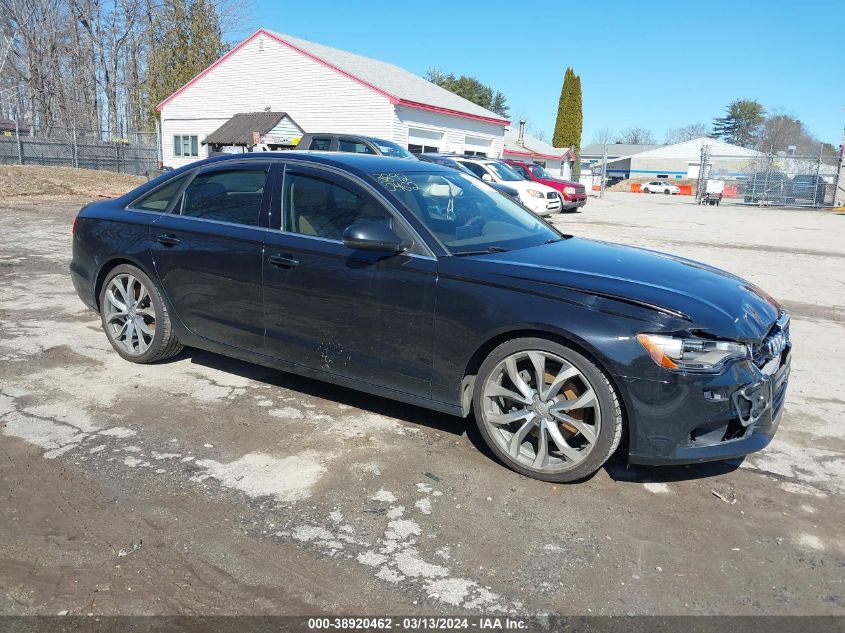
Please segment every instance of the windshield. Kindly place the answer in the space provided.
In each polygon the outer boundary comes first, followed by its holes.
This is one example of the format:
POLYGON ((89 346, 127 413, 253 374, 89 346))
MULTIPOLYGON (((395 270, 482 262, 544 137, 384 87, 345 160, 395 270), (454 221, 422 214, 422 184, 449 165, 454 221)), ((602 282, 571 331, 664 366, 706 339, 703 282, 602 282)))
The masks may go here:
POLYGON ((399 145, 391 142, 380 139, 371 139, 373 143, 383 155, 393 157, 412 159, 416 160, 416 157, 407 150, 399 145))
POLYGON ((507 181, 520 181, 525 179, 517 173, 509 166, 502 163, 491 162, 484 165, 497 176, 500 180, 507 181))
POLYGON ((542 166, 536 164, 529 166, 529 168, 535 177, 546 179, 551 179, 552 177, 545 170, 542 166))
POLYGON ((406 206, 440 241, 454 255, 491 252, 531 247, 560 239, 561 235, 550 226, 521 206, 477 179, 456 171, 448 173, 436 172, 380 173, 372 174, 389 193, 406 206))

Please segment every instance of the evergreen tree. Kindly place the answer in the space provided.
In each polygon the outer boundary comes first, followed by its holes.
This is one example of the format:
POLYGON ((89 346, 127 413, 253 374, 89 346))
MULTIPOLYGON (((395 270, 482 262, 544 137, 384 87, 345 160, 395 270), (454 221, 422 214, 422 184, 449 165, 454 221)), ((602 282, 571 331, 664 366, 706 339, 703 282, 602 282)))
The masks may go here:
POLYGON ((572 177, 578 177, 580 170, 579 162, 576 156, 579 155, 583 122, 581 84, 580 80, 571 67, 566 69, 562 86, 554 132, 552 139, 552 145, 559 148, 568 147, 574 148, 576 159, 572 177))
POLYGON ((150 120, 157 118, 156 105, 218 59, 225 51, 219 17, 214 3, 209 0, 164 0, 162 8, 156 19, 152 33, 154 40, 148 62, 148 99, 150 120))
POLYGON ((429 69, 423 77, 428 81, 435 84, 503 117, 507 117, 509 110, 504 94, 491 88, 474 77, 463 75, 457 76, 453 73, 445 73, 437 69, 429 69))
POLYGON ((760 134, 761 127, 765 120, 765 112, 763 106, 755 100, 742 99, 734 101, 727 106, 725 117, 714 118, 713 137, 722 139, 729 143, 749 148, 756 146, 760 134))

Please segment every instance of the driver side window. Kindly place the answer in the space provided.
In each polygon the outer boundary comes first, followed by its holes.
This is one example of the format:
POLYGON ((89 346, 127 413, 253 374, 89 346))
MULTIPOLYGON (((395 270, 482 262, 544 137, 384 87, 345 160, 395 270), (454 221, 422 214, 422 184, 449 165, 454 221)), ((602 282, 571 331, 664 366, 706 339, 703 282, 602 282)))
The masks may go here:
POLYGON ((395 229, 393 219, 388 211, 375 203, 340 185, 315 176, 287 173, 284 180, 284 188, 285 230, 295 233, 335 240, 340 240, 344 231, 351 225, 367 222, 383 222, 395 229))

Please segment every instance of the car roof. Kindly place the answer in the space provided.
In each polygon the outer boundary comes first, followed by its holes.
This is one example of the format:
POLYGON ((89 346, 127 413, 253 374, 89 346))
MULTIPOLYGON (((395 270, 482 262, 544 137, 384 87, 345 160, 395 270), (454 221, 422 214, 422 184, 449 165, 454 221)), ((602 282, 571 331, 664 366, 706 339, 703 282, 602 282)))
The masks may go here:
POLYGON ((441 170, 447 173, 451 172, 450 168, 423 161, 377 155, 346 152, 313 151, 308 150, 288 150, 284 151, 256 152, 217 156, 188 165, 187 170, 206 165, 257 160, 283 159, 344 168, 348 170, 366 174, 390 172, 436 171, 441 170))
POLYGON ((308 133, 308 136, 323 136, 342 137, 356 139, 362 139, 373 142, 382 142, 395 144, 394 142, 389 140, 378 137, 358 134, 351 134, 335 132, 316 132, 312 133, 308 133))

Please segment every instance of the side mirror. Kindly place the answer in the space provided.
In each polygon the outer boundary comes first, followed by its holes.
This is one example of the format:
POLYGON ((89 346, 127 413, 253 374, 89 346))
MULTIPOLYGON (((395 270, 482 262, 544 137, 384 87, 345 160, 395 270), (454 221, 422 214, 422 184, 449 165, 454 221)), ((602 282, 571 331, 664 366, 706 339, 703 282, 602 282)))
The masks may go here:
POLYGON ((411 244, 401 238, 386 224, 382 222, 366 222, 349 226, 342 235, 343 242, 349 249, 382 252, 394 254, 402 252, 410 248, 411 244))
POLYGON ((482 180, 486 182, 493 182, 493 177, 486 173, 485 172, 482 176, 482 180))

